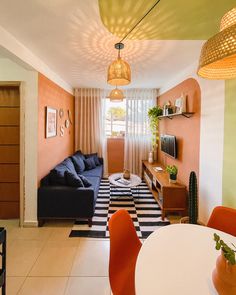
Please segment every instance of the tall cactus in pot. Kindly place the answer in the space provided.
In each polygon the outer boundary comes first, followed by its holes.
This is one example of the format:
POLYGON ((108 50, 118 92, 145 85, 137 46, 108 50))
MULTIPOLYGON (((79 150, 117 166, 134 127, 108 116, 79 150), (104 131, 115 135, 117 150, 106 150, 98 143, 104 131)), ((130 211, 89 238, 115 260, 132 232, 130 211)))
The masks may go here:
POLYGON ((196 174, 193 170, 190 174, 189 181, 189 223, 192 224, 197 224, 198 216, 198 198, 197 179, 196 174))

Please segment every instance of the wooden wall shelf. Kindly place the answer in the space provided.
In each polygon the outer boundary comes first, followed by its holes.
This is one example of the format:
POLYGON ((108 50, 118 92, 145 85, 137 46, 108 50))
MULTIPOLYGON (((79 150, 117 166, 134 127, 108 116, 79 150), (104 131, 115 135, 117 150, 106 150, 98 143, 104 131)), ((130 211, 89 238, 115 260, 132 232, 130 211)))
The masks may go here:
POLYGON ((173 117, 182 116, 187 117, 185 118, 189 118, 195 113, 193 112, 184 112, 182 113, 176 113, 160 116, 158 116, 158 119, 161 120, 163 118, 173 119, 173 117))

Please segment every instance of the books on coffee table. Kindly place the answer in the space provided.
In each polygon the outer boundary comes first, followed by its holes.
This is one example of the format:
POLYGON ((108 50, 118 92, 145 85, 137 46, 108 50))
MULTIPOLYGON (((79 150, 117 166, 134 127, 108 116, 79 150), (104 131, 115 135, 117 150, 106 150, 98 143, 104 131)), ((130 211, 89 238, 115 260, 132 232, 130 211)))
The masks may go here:
POLYGON ((131 182, 128 180, 121 178, 115 181, 117 181, 117 182, 123 185, 129 185, 131 182))

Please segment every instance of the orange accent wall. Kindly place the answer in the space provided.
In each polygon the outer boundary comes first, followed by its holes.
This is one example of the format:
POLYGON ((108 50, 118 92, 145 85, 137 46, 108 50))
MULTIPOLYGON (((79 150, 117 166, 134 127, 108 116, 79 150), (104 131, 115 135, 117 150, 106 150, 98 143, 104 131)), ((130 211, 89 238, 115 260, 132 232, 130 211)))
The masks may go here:
POLYGON ((38 182, 57 164, 70 155, 74 152, 74 96, 70 94, 53 82, 47 78, 43 75, 39 73, 38 80, 38 182), (46 106, 51 107, 57 109, 57 136, 49 138, 46 138, 45 134, 46 116, 46 106), (69 128, 65 128, 65 120, 68 119, 68 110, 70 110, 72 117, 72 124, 69 128), (64 124, 64 136, 60 136, 60 126, 64 124), (60 108, 62 108, 64 112, 64 116, 60 118, 58 113, 60 108))
POLYGON ((107 141, 107 147, 108 167, 108 173, 110 174, 118 172, 122 172, 124 168, 124 139, 122 138, 108 138, 107 141))
POLYGON ((175 117, 171 120, 167 118, 162 119, 159 123, 159 134, 166 134, 175 135, 177 139, 178 151, 178 158, 174 159, 166 155, 158 149, 158 161, 165 165, 176 165, 178 168, 178 180, 188 186, 189 175, 191 171, 195 171, 199 176, 199 164, 200 142, 200 121, 201 99, 201 93, 199 84, 195 79, 189 78, 160 96, 158 97, 157 101, 158 105, 163 106, 164 102, 170 101, 173 106, 176 98, 180 97, 183 92, 187 97, 187 111, 196 113, 190 118, 186 118, 182 116, 175 117))

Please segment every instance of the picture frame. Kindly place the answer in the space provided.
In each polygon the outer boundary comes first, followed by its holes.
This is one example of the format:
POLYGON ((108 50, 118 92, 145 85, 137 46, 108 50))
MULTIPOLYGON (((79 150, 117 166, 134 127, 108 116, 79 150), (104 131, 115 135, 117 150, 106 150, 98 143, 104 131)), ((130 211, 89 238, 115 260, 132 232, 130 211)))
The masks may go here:
POLYGON ((186 112, 186 95, 182 94, 181 97, 177 98, 175 101, 175 113, 179 113, 180 114, 184 112, 186 112))
POLYGON ((53 108, 49 107, 46 107, 46 138, 48 138, 57 136, 57 110, 53 108))

